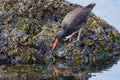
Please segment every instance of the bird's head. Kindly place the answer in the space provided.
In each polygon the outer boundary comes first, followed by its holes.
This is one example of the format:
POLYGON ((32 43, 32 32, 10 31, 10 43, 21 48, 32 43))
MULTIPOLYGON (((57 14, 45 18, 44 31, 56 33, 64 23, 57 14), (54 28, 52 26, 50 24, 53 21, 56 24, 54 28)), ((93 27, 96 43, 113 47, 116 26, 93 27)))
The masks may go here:
POLYGON ((60 41, 62 41, 65 36, 66 36, 64 31, 59 31, 57 34, 57 39, 60 41))

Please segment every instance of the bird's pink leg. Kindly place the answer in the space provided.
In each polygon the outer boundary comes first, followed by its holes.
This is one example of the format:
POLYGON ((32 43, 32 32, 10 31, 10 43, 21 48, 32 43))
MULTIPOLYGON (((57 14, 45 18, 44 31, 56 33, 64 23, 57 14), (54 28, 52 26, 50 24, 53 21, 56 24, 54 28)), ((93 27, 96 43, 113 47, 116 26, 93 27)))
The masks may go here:
POLYGON ((76 34, 78 31, 75 32, 70 35, 65 37, 64 41, 67 41, 69 38, 70 40, 71 41, 72 36, 76 34))
POLYGON ((76 42, 79 41, 82 30, 85 25, 85 23, 82 23, 80 30, 79 28, 77 39, 74 41, 72 42, 76 42))
POLYGON ((78 32, 78 35, 76 40, 72 42, 76 42, 79 41, 82 29, 81 27, 78 32))

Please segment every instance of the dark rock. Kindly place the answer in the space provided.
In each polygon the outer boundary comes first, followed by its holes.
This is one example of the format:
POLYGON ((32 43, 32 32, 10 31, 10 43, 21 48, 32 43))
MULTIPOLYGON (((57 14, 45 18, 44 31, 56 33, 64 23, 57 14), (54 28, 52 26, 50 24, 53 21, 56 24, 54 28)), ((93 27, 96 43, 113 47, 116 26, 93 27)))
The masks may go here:
MULTIPOLYGON (((59 58, 64 57, 64 59, 67 59, 75 61, 78 60, 78 61, 82 60, 92 62, 93 60, 91 59, 97 60, 102 59, 105 51, 109 56, 108 57, 114 56, 116 54, 118 55, 120 52, 120 34, 114 27, 110 25, 105 21, 95 15, 95 14, 91 13, 90 17, 88 18, 88 22, 81 32, 80 41, 76 42, 77 43, 69 42, 61 42, 55 51, 51 51, 51 47, 58 31, 61 31, 60 23, 66 14, 71 11, 78 7, 82 8, 83 7, 75 4, 72 4, 63 0, 55 0, 57 1, 49 0, 37 0, 29 1, 23 0, 25 1, 16 0, 12 0, 14 1, 3 1, 7 7, 8 4, 8 12, 2 13, 4 12, 1 12, 0 21, 1 21, 0 30, 0 59, 2 62, 7 63, 11 62, 12 64, 23 63, 43 63, 48 61, 48 63, 51 56, 54 62, 55 58, 59 58), (14 57, 12 56, 10 55, 14 55, 14 57)), ((76 38, 78 34, 77 34, 73 37, 72 41, 76 40, 76 38)), ((4 4, 1 4, 1 6, 4 6, 4 4)))

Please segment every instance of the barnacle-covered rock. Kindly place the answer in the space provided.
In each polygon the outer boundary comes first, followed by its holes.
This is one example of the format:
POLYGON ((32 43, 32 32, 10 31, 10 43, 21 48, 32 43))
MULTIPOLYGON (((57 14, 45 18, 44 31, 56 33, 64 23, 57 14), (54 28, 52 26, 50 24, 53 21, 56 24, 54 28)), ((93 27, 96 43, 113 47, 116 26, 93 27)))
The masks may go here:
MULTIPOLYGON (((119 60, 120 52, 120 33, 112 26, 102 19, 96 16, 95 14, 91 13, 90 17, 88 18, 87 25, 83 27, 80 37, 80 41, 74 42, 67 41, 65 42, 60 42, 54 51, 51 50, 52 45, 56 37, 57 32, 62 30, 60 24, 66 14, 71 11, 78 7, 82 8, 82 6, 74 4, 72 4, 63 0, 1 0, 0 3, 0 66, 0 79, 3 80, 39 80, 37 79, 44 80, 58 80, 56 79, 65 80, 63 79, 72 80, 80 80, 87 79, 92 75, 88 73, 109 69, 107 68, 109 68, 119 60), (53 66, 57 66, 60 75, 57 76, 55 75, 53 66), (2 64, 11 64, 15 66, 4 65, 2 64), (30 65, 27 64, 29 63, 30 65)), ((77 33, 74 37, 73 35, 72 41, 76 40, 78 34, 77 33)))
MULTIPOLYGON (((60 42, 57 47, 55 51, 51 51, 51 47, 55 39, 57 32, 61 30, 60 24, 65 15, 69 12, 73 10, 78 7, 82 8, 83 7, 75 4, 72 4, 63 0, 11 0, 2 0, 0 3, 0 44, 1 42, 0 49, 0 59, 4 64, 6 60, 6 62, 15 64, 20 62, 23 63, 42 63, 51 61, 55 61, 60 58, 64 58, 66 60, 71 60, 76 63, 80 64, 83 62, 87 63, 90 62, 96 62, 96 60, 99 60, 105 58, 103 57, 107 57, 107 59, 112 56, 119 55, 120 51, 120 33, 112 26, 102 19, 96 16, 95 14, 91 13, 90 17, 88 19, 87 25, 83 27, 80 37, 80 41, 73 43, 75 42, 68 42, 70 41, 64 42, 60 42)), ((73 37, 73 41, 77 39, 76 38, 77 34, 73 37)))

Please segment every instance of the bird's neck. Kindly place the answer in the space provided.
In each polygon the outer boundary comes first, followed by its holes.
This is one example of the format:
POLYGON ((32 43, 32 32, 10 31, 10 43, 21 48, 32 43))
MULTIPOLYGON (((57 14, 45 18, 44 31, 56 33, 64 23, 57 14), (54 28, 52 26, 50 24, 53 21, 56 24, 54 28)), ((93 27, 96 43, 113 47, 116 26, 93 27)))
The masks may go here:
POLYGON ((59 34, 58 40, 62 40, 66 35, 65 31, 63 30, 60 35, 59 34))

